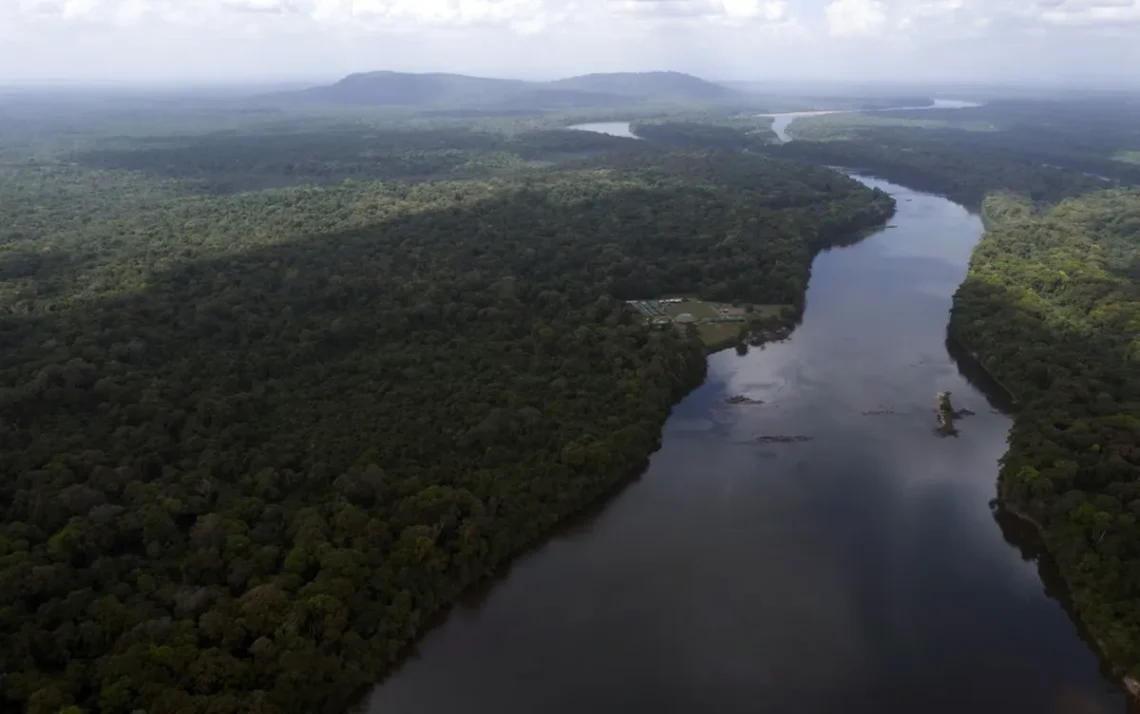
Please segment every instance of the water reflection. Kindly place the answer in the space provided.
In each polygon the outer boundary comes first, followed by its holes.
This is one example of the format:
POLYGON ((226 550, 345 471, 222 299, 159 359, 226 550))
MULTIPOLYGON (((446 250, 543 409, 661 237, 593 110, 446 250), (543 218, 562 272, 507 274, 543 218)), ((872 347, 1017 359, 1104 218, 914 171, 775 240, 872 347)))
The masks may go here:
POLYGON ((568 129, 586 131, 605 134, 618 137, 640 139, 630 130, 630 122, 622 122, 600 122, 579 124, 567 127, 568 129))
POLYGON ((1043 592, 1037 569, 1006 542, 988 507, 1010 422, 964 364, 947 353, 945 330, 952 292, 964 277, 969 251, 981 232, 980 219, 948 201, 871 180, 899 195, 899 214, 888 229, 855 246, 828 251, 816 258, 803 321, 790 340, 739 356, 732 350, 711 357, 708 382, 677 407, 647 473, 596 515, 523 559, 481 601, 459 607, 418 647, 418 655, 374 692, 367 707, 374 712, 504 714, 814 712, 896 713, 1123 712, 1123 698, 1099 668, 1056 599, 1043 592), (934 436, 935 392, 951 389, 957 406, 977 413, 962 422, 958 440, 934 436), (762 444, 757 436, 810 435, 808 443, 762 444), (728 405, 725 399, 740 394, 765 403, 728 405))
MULTIPOLYGON (((1032 525, 1000 508, 994 507, 993 517, 1006 542, 1018 551, 1025 562, 1034 564, 1044 594, 1061 605, 1076 633, 1090 650, 1095 650, 1097 646, 1084 624, 1076 614, 1063 579, 1053 560, 1044 547, 1035 529, 1032 525)), ((1119 711, 1118 708, 1107 707, 1086 693, 1074 690, 1065 690, 1060 702, 1066 707, 1063 711, 1081 714, 1119 711)), ((1116 692, 1115 678, 1109 665, 1102 661, 1100 665, 1100 673, 1106 684, 1106 691, 1116 692)), ((1140 714, 1140 705, 1130 698, 1127 702, 1127 714, 1140 714)))

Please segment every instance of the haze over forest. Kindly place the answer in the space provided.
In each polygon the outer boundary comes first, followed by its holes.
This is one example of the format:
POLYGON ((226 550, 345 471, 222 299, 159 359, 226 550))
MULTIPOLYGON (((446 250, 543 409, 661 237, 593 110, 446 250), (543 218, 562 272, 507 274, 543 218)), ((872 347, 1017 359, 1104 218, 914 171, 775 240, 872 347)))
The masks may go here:
POLYGON ((1140 3, 1135 0, 575 0, 73 0, 24 0, 0 3, 0 84, 85 83, 238 83, 292 79, 326 81, 354 72, 384 69, 409 72, 454 71, 479 75, 545 80, 594 72, 674 70, 717 80, 937 81, 1111 86, 1138 82, 1133 68, 1140 65, 1140 3))
POLYGON ((1140 0, 0 0, 0 714, 533 714, 795 711, 799 714, 1122 713, 1140 703, 1140 72, 1140 0))

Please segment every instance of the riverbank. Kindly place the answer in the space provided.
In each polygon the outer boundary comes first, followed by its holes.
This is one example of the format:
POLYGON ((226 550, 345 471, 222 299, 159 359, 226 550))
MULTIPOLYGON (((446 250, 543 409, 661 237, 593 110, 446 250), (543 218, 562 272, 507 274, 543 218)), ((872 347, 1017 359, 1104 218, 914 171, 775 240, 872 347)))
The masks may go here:
MULTIPOLYGON (((1131 675, 1126 668, 1119 663, 1113 661, 1106 642, 1096 635, 1090 624, 1071 597, 1074 585, 1065 575, 1064 571, 1053 562, 1057 572, 1070 596, 1067 606, 1085 629, 1089 641, 1094 647, 1102 660, 1120 680, 1125 689, 1136 701, 1140 702, 1140 679, 1131 675)), ((1001 512, 1016 519, 1031 529, 1048 556, 1052 557, 1054 549, 1050 547, 1045 527, 1041 522, 1024 511, 1016 504, 999 497, 994 501, 1001 512)))
POLYGON ((516 561, 508 575, 473 602, 464 602, 420 643, 414 656, 370 698, 369 712, 500 714, 714 710, 745 714, 761 699, 774 710, 824 714, 845 706, 855 714, 1050 711, 1062 697, 1076 697, 1101 711, 1114 711, 1120 704, 1066 615, 1042 588, 1034 566, 1004 540, 988 509, 1010 421, 970 380, 946 350, 946 316, 981 226, 977 217, 941 198, 867 181, 898 196, 899 211, 889 227, 856 244, 816 255, 801 321, 790 338, 742 356, 728 350, 709 357, 707 382, 674 408, 648 471, 587 518, 516 561), (955 406, 975 412, 956 439, 932 438, 930 408, 935 390, 953 391, 955 406), (869 420, 861 412, 880 408, 896 415, 869 420), (813 439, 800 444, 771 438, 785 433, 813 439))
POLYGON ((1113 651, 1106 642, 1103 623, 1098 622, 1089 617, 1087 605, 1082 606, 1082 602, 1088 602, 1088 598, 1077 598, 1076 594, 1082 592, 1086 586, 1072 566, 1061 561, 1059 557, 1066 548, 1065 542, 1052 536, 1043 521, 1029 514, 1021 500, 1015 495, 1018 491, 1016 481, 1023 473, 1013 473, 1010 468, 1003 466, 998 475, 998 495, 995 502, 1002 511, 1032 528, 1046 553, 1053 559, 1058 574, 1067 592, 1069 608, 1086 630, 1090 643, 1094 644, 1097 654, 1119 680, 1135 701, 1140 702, 1140 677, 1134 676, 1129 663, 1113 651))
POLYGON ((1031 213, 1021 200, 1000 196, 987 199, 986 232, 972 256, 970 274, 956 293, 950 324, 951 338, 963 346, 1020 405, 998 479, 999 506, 1033 526, 1069 592, 1073 613, 1083 624, 1096 651, 1133 698, 1140 698, 1140 585, 1130 576, 1139 563, 1132 546, 1139 534, 1131 510, 1134 501, 1138 412, 1134 404, 1140 389, 1129 365, 1129 323, 1140 315, 1127 267, 1136 256, 1130 236, 1116 234, 1130 210, 1140 214, 1140 193, 1106 192, 1067 202, 1062 209, 1031 213), (1055 284, 1037 278, 1050 273, 1064 277, 1055 284))

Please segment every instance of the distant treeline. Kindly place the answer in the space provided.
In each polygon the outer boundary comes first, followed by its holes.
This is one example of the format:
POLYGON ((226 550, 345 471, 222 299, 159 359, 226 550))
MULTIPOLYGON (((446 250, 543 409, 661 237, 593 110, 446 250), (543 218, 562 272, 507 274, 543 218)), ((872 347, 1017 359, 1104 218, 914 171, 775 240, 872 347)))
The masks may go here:
POLYGON ((628 140, 592 132, 556 129, 515 133, 490 130, 445 128, 346 127, 281 133, 223 133, 159 137, 149 140, 116 141, 113 147, 83 150, 68 157, 79 164, 101 169, 138 171, 160 177, 193 182, 200 190, 219 194, 286 186, 340 182, 344 180, 416 180, 481 177, 491 173, 611 152, 649 150, 628 140))

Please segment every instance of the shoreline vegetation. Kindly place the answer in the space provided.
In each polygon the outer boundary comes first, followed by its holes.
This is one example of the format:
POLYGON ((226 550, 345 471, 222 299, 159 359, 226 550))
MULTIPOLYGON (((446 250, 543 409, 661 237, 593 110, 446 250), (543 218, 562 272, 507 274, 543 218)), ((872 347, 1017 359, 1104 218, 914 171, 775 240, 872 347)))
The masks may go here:
MULTIPOLYGON (((1128 373, 1140 356, 1120 335, 1136 334, 1137 195, 1117 192, 1037 210, 1106 186, 1100 179, 1058 167, 1083 160, 1055 123, 992 135, 1023 139, 1015 153, 951 128, 876 127, 851 133, 864 119, 820 118, 797 128, 796 141, 776 146, 767 118, 710 119, 714 111, 637 126, 655 142, 560 130, 570 121, 521 113, 510 121, 474 112, 242 120, 205 134, 200 117, 143 116, 125 126, 97 111, 54 126, 34 109, 26 126, 17 121, 0 162, 0 198, 11 211, 0 231, 0 686, 10 705, 33 714, 341 711, 407 656, 416 639, 462 594, 503 570, 568 520, 606 500, 640 474, 674 405, 705 381, 708 353, 787 333, 800 317, 813 257, 885 224, 895 200, 825 167, 865 166, 890 180, 973 206, 983 204, 988 229, 972 258, 970 275, 955 294, 951 335, 1022 404, 1003 460, 998 497, 1036 522, 1071 591, 1076 611, 1131 689, 1140 670, 1140 392, 1128 373), (644 295, 699 295, 704 301, 786 306, 779 324, 703 339, 697 326, 647 331, 624 303, 644 295), (1064 152, 1046 165, 1033 152, 1064 152)), ((1131 177, 1127 163, 1083 167, 1131 177)), ((1100 149, 1119 127, 1087 133, 1100 149)), ((999 103, 967 112, 988 117, 1007 111, 999 103)), ((573 121, 601 121, 599 110, 581 110, 573 121)), ((648 99, 638 116, 663 116, 648 99)))
MULTIPOLYGON (((1077 620, 1077 625, 1083 629, 1085 638, 1102 662, 1108 665, 1114 676, 1118 678, 1129 695, 1135 699, 1140 700, 1140 678, 1131 674, 1120 665, 1112 660, 1111 654, 1105 641, 1091 631, 1088 622, 1071 600, 1072 585, 1061 572, 1061 581, 1070 599, 1062 604, 1077 620)), ((997 498, 994 505, 1000 512, 1009 516, 1024 524, 1033 531, 1034 536, 1043 548, 1045 557, 1053 559, 1053 554, 1048 544, 1045 525, 1021 509, 1014 503, 997 498)))
POLYGON ((1140 259, 1140 190, 1109 189, 1039 208, 1012 194, 992 194, 982 206, 988 228, 972 257, 969 275, 955 295, 950 332, 1018 402, 1009 448, 1002 460, 998 483, 998 503, 1003 510, 1034 526, 1070 592, 1073 611, 1087 629, 1100 654, 1133 697, 1140 698, 1140 584, 1134 574, 1140 571, 1140 482, 1137 477, 1140 460, 1140 388, 1135 375, 1139 354, 1140 292, 1134 267, 1140 259))
POLYGON ((948 436, 956 435, 958 431, 955 426, 955 421, 956 413, 950 401, 950 392, 946 391, 942 391, 937 394, 937 415, 940 431, 943 435, 948 436))
POLYGON ((1072 607, 1101 656, 1134 698, 1140 698, 1140 484, 1140 392, 1135 375, 1140 357, 1140 305, 1137 295, 1140 278, 1140 193, 1116 186, 1140 183, 1140 174, 1120 162, 1120 147, 1140 143, 1134 117, 1108 100, 1103 112, 1063 102, 1000 102, 963 112, 878 116, 836 115, 797 121, 794 142, 760 149, 768 154, 828 165, 857 166, 892 181, 945 196, 981 213, 986 232, 972 254, 970 274, 954 296, 949 337, 967 351, 979 368, 1013 399, 1014 426, 998 477, 998 501, 1035 527, 1070 594, 1072 607))
POLYGON ((645 295, 690 294, 711 302, 787 306, 799 316, 814 255, 893 216, 894 199, 832 170, 731 151, 673 152, 582 132, 498 133, 446 128, 315 128, 300 132, 170 136, 158 141, 121 136, 99 151, 76 150, 70 137, 57 163, 0 167, 2 200, 12 213, 0 231, 3 304, 0 407, 0 484, 0 687, 11 706, 36 714, 67 712, 334 712, 391 671, 437 614, 567 520, 629 483, 656 447, 672 406, 703 382, 708 361, 696 327, 648 331, 624 302, 645 295))

